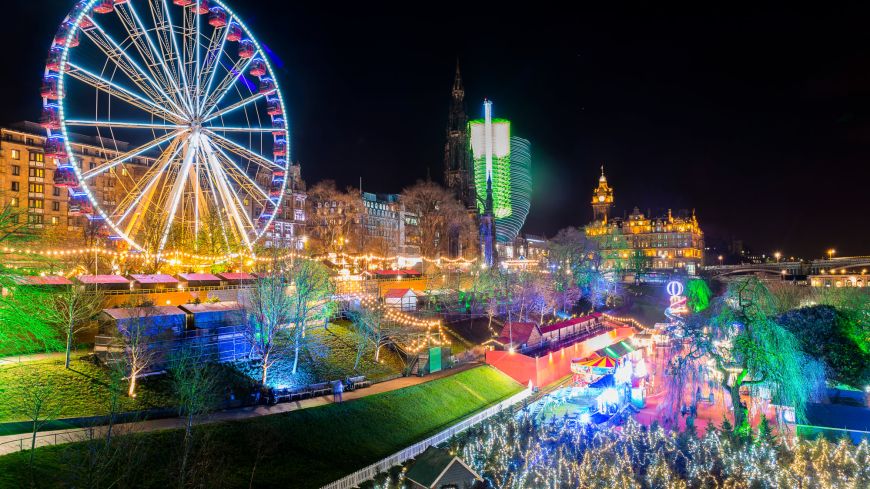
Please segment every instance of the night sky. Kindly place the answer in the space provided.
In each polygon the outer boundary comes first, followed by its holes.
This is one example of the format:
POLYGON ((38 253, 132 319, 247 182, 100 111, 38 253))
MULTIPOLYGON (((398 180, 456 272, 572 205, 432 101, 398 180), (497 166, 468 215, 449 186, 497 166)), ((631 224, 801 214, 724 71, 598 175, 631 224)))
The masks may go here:
MULTIPOLYGON (((870 42, 867 6, 799 10, 795 7, 663 10, 660 5, 609 10, 564 10, 533 1, 520 10, 491 2, 435 2, 399 8, 362 3, 233 0, 229 2, 273 53, 292 124, 293 154, 309 184, 330 177, 342 185, 362 185, 367 191, 396 192, 428 173, 440 181, 447 112, 456 58, 460 58, 470 117, 481 116, 483 97, 493 99, 495 116, 512 119, 513 133, 532 141, 535 192, 526 231, 551 235, 563 226, 584 224, 591 218, 590 199, 602 163, 615 193, 617 211, 694 208, 709 239, 740 239, 754 250, 815 258, 834 246, 839 255, 870 254, 870 42)), ((38 92, 45 54, 55 29, 73 1, 4 2, 4 61, 2 121, 38 118, 40 105, 38 92)))

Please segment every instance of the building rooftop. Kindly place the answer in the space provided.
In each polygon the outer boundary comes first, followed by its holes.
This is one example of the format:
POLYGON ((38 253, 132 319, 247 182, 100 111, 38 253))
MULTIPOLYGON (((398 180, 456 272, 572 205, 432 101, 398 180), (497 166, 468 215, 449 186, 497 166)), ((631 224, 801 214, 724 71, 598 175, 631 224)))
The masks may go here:
POLYGON ((594 313, 589 315, 575 318, 547 325, 541 328, 541 334, 557 330, 577 324, 586 322, 592 320, 597 320, 602 316, 601 313, 594 313))
POLYGON ((128 277, 141 284, 176 284, 179 282, 176 278, 166 274, 132 274, 128 277))
POLYGON ((451 455, 446 451, 433 446, 432 445, 416 458, 411 466, 406 473, 406 477, 416 483, 428 488, 433 486, 438 479, 448 467, 454 461, 455 457, 451 455))
POLYGON ((168 316, 184 316, 185 312, 174 306, 145 306, 143 307, 117 308, 104 309, 103 312, 116 320, 121 319, 140 318, 168 316))
POLYGON ((239 302, 233 301, 223 301, 225 302, 193 304, 184 304, 179 306, 179 308, 187 312, 191 313, 216 312, 220 312, 242 310, 243 306, 239 302))
POLYGON ((526 322, 510 322, 505 324, 499 336, 498 341, 503 344, 509 344, 513 338, 513 344, 527 344, 531 335, 537 328, 536 323, 526 322))
POLYGON ((810 426, 841 429, 852 431, 862 431, 870 433, 870 409, 864 407, 860 407, 838 404, 831 404, 809 403, 806 406, 806 414, 807 420, 805 426, 810 426))
POLYGON ((111 284, 129 284, 130 281, 126 278, 120 275, 82 275, 75 278, 81 283, 88 285, 111 284))
POLYGON ((202 273, 184 273, 176 275, 182 280, 188 282, 211 281, 216 281, 220 282, 221 278, 217 276, 212 274, 202 273))
POLYGON ((63 276, 51 275, 44 276, 24 276, 16 277, 15 279, 19 284, 34 285, 72 285, 72 281, 63 276))
POLYGON ((384 295, 384 298, 389 298, 393 299, 398 298, 404 298, 409 292, 416 297, 418 295, 410 288, 389 288, 384 295))

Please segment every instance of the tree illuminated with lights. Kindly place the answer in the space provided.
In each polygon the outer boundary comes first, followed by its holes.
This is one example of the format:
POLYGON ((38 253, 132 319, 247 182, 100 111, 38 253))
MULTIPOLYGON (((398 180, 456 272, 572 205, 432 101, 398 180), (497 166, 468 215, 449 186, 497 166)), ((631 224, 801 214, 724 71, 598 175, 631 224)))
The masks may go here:
POLYGON ((678 401, 682 401, 686 395, 692 396, 697 385, 696 375, 714 382, 730 397, 733 407, 735 429, 743 435, 749 432, 749 416, 748 407, 741 398, 741 390, 746 389, 752 402, 761 405, 766 402, 781 406, 793 407, 798 420, 804 419, 805 405, 823 384, 823 370, 819 363, 801 350, 798 340, 774 320, 776 311, 774 300, 764 284, 753 278, 733 283, 726 294, 704 313, 692 315, 685 321, 683 337, 673 342, 674 354, 669 370, 670 384, 678 401))

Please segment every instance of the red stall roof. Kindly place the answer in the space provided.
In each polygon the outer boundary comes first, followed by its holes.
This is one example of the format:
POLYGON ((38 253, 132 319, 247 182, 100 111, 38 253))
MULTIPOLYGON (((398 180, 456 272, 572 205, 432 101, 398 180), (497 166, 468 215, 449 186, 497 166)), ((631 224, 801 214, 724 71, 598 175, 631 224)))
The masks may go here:
POLYGON ((65 277, 53 275, 48 275, 44 276, 24 276, 16 277, 16 281, 21 284, 32 285, 72 285, 71 281, 65 277))
POLYGON ((498 341, 503 344, 508 344, 512 337, 514 344, 527 344, 532 333, 537 327, 536 323, 526 322, 512 322, 505 324, 499 336, 498 341))
POLYGON ((130 278, 141 284, 177 284, 178 280, 170 275, 164 274, 131 274, 130 278))
POLYGON ((129 284, 129 280, 123 276, 117 275, 82 275, 75 278, 81 283, 87 285, 116 284, 129 284))
POLYGON ((403 298, 410 290, 415 296, 417 295, 412 289, 408 288, 392 288, 388 289, 384 295, 384 298, 396 299, 403 298))
POLYGON ((212 274, 202 273, 184 273, 182 274, 178 274, 178 278, 184 281, 191 282, 218 282, 222 280, 217 276, 212 274))
POLYGON ((422 272, 412 269, 400 269, 398 270, 374 270, 371 274, 378 275, 392 276, 407 275, 422 275, 422 272))
POLYGON ((255 276, 248 273, 243 273, 229 272, 216 275, 224 280, 229 281, 251 281, 255 280, 255 276))
POLYGON ((558 322, 544 326, 540 329, 542 334, 554 331, 577 324, 583 323, 592 320, 601 318, 601 313, 594 313, 589 315, 558 322))

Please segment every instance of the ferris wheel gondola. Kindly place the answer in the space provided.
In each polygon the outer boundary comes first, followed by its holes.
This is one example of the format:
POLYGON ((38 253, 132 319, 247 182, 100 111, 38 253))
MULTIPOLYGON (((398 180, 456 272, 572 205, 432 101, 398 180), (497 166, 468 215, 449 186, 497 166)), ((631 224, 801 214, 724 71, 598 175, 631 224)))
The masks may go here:
POLYGON ((69 215, 104 221, 106 235, 127 243, 130 249, 160 254, 172 249, 196 250, 204 235, 219 236, 226 252, 252 247, 269 227, 283 198, 287 179, 274 177, 288 171, 289 140, 283 98, 272 67, 255 37, 233 11, 220 0, 86 0, 77 2, 58 28, 48 54, 42 86, 43 112, 40 122, 47 134, 45 158, 54 165, 54 185, 69 190, 69 215), (100 163, 73 149, 80 144, 99 145, 100 163), (106 198, 108 186, 114 188, 116 198, 106 198))

